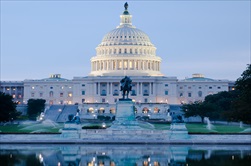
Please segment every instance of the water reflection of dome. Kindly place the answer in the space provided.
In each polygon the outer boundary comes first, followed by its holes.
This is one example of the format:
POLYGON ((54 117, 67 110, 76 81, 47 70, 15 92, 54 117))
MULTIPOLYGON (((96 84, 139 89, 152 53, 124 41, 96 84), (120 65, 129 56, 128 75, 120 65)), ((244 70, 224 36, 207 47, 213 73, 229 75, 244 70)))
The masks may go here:
POLYGON ((132 17, 126 9, 120 17, 121 21, 119 26, 115 29, 107 33, 103 38, 101 42, 96 49, 96 57, 91 58, 92 70, 90 74, 92 76, 120 76, 126 74, 132 76, 163 76, 160 72, 160 68, 161 58, 156 55, 156 47, 151 43, 150 39, 147 34, 133 26, 131 21, 132 17))

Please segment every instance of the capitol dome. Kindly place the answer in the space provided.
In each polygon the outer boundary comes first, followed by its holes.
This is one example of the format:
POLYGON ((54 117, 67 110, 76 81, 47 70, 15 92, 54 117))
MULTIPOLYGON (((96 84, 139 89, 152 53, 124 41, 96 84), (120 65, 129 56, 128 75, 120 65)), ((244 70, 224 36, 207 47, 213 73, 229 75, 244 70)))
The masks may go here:
POLYGON ((131 76, 164 76, 160 72, 160 68, 161 58, 156 55, 156 47, 151 43, 150 39, 147 34, 133 26, 131 21, 132 19, 132 15, 130 15, 127 9, 128 7, 127 2, 124 7, 126 8, 121 16, 120 14, 120 25, 113 30, 107 33, 103 38, 101 43, 97 46, 96 51, 96 56, 91 58, 92 72, 88 75, 93 76, 122 76, 126 75, 131 76))

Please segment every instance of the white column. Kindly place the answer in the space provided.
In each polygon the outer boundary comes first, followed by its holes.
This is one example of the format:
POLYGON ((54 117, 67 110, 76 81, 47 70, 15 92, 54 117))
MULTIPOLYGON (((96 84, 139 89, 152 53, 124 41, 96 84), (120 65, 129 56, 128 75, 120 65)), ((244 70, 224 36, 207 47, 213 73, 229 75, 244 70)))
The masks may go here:
POLYGON ((97 93, 97 83, 95 83, 94 86, 94 97, 97 93))
POLYGON ((98 96, 100 93, 100 82, 98 82, 98 96))
POLYGON ((136 92, 138 96, 139 94, 139 81, 137 84, 137 92, 136 92))
POLYGON ((150 81, 149 86, 149 97, 152 93, 152 83, 150 81))
POLYGON ((141 81, 141 86, 140 90, 142 97, 143 95, 143 83, 141 81))
POLYGON ((106 96, 108 96, 109 92, 109 82, 107 82, 106 85, 106 96))

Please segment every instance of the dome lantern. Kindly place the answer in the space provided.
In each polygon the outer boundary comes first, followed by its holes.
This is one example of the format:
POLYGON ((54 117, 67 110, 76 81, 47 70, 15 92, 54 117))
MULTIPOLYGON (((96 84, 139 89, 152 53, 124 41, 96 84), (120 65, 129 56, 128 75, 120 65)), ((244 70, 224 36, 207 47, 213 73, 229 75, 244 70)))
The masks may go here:
POLYGON ((120 26, 129 25, 129 26, 133 24, 131 23, 132 15, 130 15, 127 9, 128 9, 128 5, 127 1, 124 5, 125 9, 122 15, 120 15, 121 21, 120 22, 120 26))

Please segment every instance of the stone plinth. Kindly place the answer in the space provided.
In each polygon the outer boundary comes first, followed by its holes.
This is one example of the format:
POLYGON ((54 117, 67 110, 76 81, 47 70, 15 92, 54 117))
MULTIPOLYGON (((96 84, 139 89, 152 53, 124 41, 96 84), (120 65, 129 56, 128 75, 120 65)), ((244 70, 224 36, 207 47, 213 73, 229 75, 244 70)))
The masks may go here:
POLYGON ((127 99, 122 99, 116 103, 116 116, 115 120, 110 128, 107 129, 110 130, 142 130, 141 126, 140 128, 138 124, 138 123, 135 119, 134 107, 134 103, 131 100, 127 99))
POLYGON ((187 129, 185 125, 185 123, 173 123, 172 125, 171 123, 170 131, 171 129, 171 134, 170 139, 177 140, 184 139, 188 139, 189 137, 187 129))

